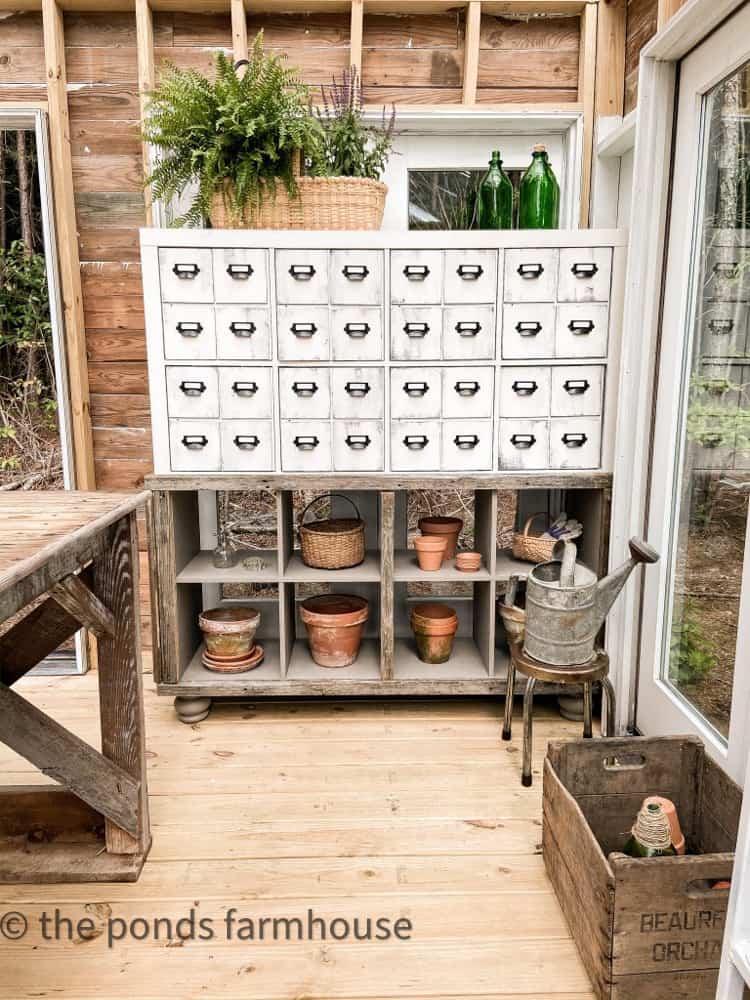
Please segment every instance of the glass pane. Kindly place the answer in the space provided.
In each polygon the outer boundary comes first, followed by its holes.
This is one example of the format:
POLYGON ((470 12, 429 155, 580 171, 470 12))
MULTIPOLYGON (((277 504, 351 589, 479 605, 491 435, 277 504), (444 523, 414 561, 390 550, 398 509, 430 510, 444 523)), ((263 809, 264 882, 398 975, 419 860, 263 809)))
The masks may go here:
POLYGON ((747 64, 704 97, 703 148, 703 174, 698 197, 698 230, 696 234, 693 283, 692 348, 685 385, 682 464, 675 502, 679 512, 672 549, 671 633, 666 679, 724 738, 728 737, 750 479, 750 329, 748 323, 750 304, 750 105, 748 94, 750 71, 747 64))
MULTIPOLYGON (((487 167, 473 170, 412 170, 408 171, 409 209, 409 230, 439 229, 444 230, 465 230, 475 228, 475 208, 477 191, 487 167)), ((517 194, 522 170, 507 171, 515 191, 514 219, 517 206, 517 194)))

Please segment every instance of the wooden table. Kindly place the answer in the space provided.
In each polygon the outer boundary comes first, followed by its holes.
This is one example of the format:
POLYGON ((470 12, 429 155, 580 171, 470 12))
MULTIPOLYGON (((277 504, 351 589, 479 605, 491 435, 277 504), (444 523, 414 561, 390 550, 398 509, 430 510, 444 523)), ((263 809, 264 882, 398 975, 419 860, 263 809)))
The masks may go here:
POLYGON ((52 492, 0 494, 0 624, 17 618, 0 638, 0 739, 60 784, 53 786, 21 786, 0 788, 0 882, 136 881, 151 844, 148 814, 139 611, 136 509, 149 501, 150 494, 52 492), (83 626, 97 638, 102 749, 101 754, 11 689, 13 684, 83 626))

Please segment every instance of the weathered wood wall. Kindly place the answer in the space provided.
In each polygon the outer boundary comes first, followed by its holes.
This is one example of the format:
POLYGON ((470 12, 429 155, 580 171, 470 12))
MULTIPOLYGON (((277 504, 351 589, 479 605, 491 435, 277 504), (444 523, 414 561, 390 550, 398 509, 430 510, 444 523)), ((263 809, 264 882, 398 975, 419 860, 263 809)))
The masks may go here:
POLYGON ((628 0, 626 28, 625 99, 625 114, 635 108, 637 101, 638 67, 640 51, 657 31, 659 0, 628 0))

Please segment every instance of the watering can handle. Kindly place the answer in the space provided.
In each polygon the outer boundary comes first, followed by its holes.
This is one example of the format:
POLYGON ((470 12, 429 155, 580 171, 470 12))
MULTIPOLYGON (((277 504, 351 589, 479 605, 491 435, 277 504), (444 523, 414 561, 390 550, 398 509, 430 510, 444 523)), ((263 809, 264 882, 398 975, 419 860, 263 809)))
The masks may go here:
POLYGON ((559 582, 561 587, 569 588, 574 586, 575 580, 575 567, 577 555, 577 549, 573 541, 560 541, 557 542, 553 548, 553 559, 561 561, 561 565, 559 582))
POLYGON ((629 542, 629 548, 632 559, 637 563, 656 563, 660 557, 659 553, 643 539, 632 537, 629 542))

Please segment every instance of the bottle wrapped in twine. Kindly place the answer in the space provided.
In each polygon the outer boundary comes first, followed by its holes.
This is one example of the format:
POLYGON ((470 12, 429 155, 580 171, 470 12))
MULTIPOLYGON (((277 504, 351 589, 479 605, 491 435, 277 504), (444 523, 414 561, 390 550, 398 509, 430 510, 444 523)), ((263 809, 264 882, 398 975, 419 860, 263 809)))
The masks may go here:
POLYGON ((631 832, 636 841, 645 848, 657 852, 667 852, 672 847, 671 832, 669 821, 661 805, 657 802, 647 802, 641 807, 631 832))

